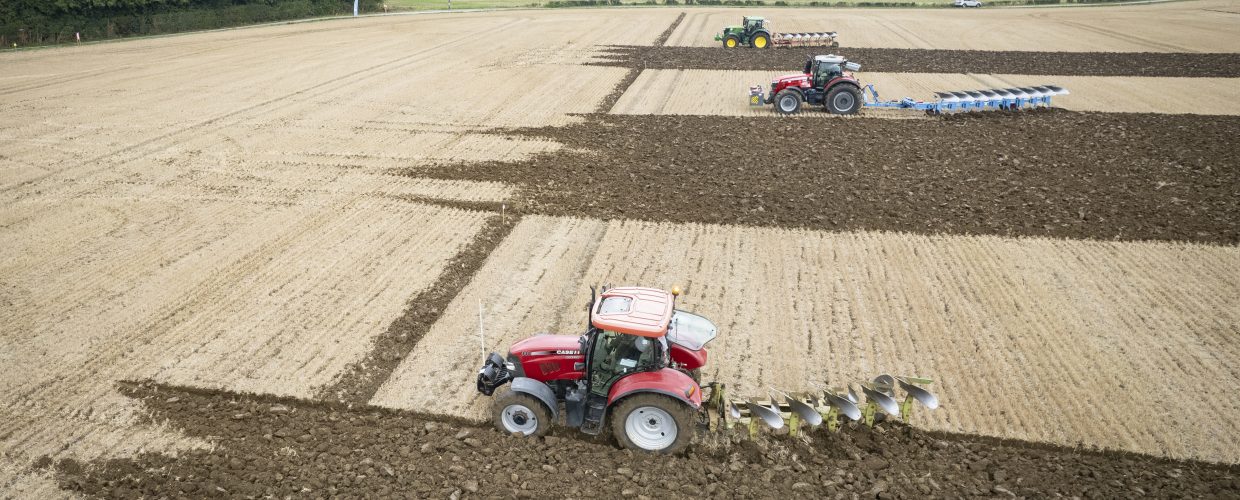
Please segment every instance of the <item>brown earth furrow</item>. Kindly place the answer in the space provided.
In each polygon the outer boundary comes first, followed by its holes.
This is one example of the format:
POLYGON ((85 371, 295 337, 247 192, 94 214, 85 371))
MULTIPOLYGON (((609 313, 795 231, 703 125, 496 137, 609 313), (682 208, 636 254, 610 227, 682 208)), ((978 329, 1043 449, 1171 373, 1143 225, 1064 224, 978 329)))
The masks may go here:
POLYGON ((525 187, 526 210, 543 214, 842 230, 889 230, 910 232, 1132 240, 1170 240, 1225 244, 1240 243, 1240 151, 1232 146, 1232 138, 1240 136, 1240 117, 1082 113, 1051 111, 962 115, 933 120, 829 119, 812 125, 776 117, 592 116, 589 121, 565 127, 513 130, 504 133, 550 138, 566 146, 559 151, 512 162, 465 163, 404 170, 411 176, 511 183, 525 187))
POLYGON ((1206 77, 1227 78, 1240 77, 1240 53, 1070 52, 959 50, 891 48, 822 47, 758 50, 709 47, 640 46, 612 46, 604 50, 603 60, 587 63, 593 65, 648 69, 766 70, 793 73, 800 71, 807 59, 815 55, 832 53, 845 56, 849 60, 861 64, 863 71, 897 73, 953 73, 1099 76, 1190 77, 1206 77))
POLYGON ((344 368, 331 383, 318 389, 318 398, 355 404, 367 404, 439 318, 441 313, 468 283, 490 254, 507 236, 521 219, 514 214, 510 216, 492 215, 470 243, 446 264, 443 272, 433 284, 411 299, 402 315, 392 322, 384 333, 374 338, 372 346, 364 358, 344 368))

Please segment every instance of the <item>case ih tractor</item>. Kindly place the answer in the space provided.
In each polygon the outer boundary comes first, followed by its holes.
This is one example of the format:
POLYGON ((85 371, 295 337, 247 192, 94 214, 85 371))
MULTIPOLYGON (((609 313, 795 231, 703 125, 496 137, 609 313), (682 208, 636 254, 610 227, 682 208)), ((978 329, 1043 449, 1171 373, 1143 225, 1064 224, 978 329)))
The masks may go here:
POLYGON ((744 16, 740 26, 730 26, 726 27, 714 37, 715 41, 721 41, 724 48, 735 48, 741 46, 747 46, 760 49, 771 47, 827 46, 838 47, 837 32, 773 33, 769 30, 765 19, 760 17, 744 16))
POLYGON ((622 446, 637 450, 670 454, 680 451, 692 440, 703 399, 698 374, 708 357, 704 346, 718 335, 715 325, 705 318, 675 308, 676 287, 670 292, 653 288, 621 287, 603 289, 597 300, 593 297, 589 306, 587 331, 581 336, 538 335, 513 344, 505 358, 494 352, 487 356, 477 378, 477 390, 488 396, 507 383, 509 387, 493 399, 492 411, 494 423, 502 432, 532 436, 544 435, 560 417, 560 405, 564 407, 564 424, 597 436, 609 421, 612 433, 622 446))

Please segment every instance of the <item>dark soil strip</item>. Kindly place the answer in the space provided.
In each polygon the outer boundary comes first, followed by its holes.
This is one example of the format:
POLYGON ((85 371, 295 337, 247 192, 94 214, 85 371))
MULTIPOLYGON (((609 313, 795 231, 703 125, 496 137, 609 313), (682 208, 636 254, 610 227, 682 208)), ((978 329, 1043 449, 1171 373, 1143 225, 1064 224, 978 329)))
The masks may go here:
POLYGON ((1233 141, 1240 136, 1240 117, 1184 115, 1080 113, 1048 109, 1041 111, 973 113, 929 120, 849 119, 785 119, 774 117, 638 116, 592 115, 584 124, 502 132, 549 138, 564 144, 565 149, 513 163, 452 164, 405 171, 406 175, 515 183, 524 187, 525 213, 842 230, 883 230, 930 234, 941 233, 1130 240, 1167 240, 1230 244, 1240 243, 1240 150, 1233 141))
POLYGON ((715 445, 696 444, 682 457, 649 456, 617 450, 613 445, 586 441, 566 429, 547 438, 514 438, 484 427, 403 412, 154 385, 121 385, 124 394, 141 399, 150 411, 150 418, 216 444, 215 450, 183 452, 176 457, 154 453, 89 463, 43 460, 40 467, 52 467, 62 488, 96 497, 367 497, 605 498, 647 496, 654 498, 750 497, 777 498, 911 498, 1015 495, 1033 498, 1080 496, 1091 498, 1163 497, 1234 498, 1240 494, 1240 482, 1229 467, 1198 462, 1175 461, 1125 453, 1108 453, 923 431, 897 424, 881 424, 877 429, 847 428, 838 433, 812 432, 812 445, 775 436, 757 441, 718 439, 715 445))
POLYGON ((611 92, 601 101, 596 110, 601 113, 609 112, 632 84, 640 74, 641 70, 637 68, 631 68, 611 92))
POLYGON ((634 68, 657 69, 765 70, 787 72, 798 72, 810 56, 836 52, 860 64, 864 72, 969 73, 1047 75, 1192 77, 1240 77, 1240 53, 1142 53, 995 51, 840 47, 833 49, 827 47, 761 50, 751 49, 730 50, 719 47, 673 47, 617 46, 608 50, 614 59, 608 62, 597 62, 592 64, 634 68))
MULTIPOLYGON (((596 109, 601 113, 605 113, 609 111, 633 83, 641 72, 642 66, 638 65, 626 66, 631 68, 626 74, 624 78, 617 84, 613 91, 606 96, 596 109)), ((681 12, 678 16, 669 26, 654 42, 654 47, 661 47, 673 33, 686 16, 686 12, 681 12)))
POLYGON ((681 12, 678 16, 660 35, 653 43, 654 48, 663 46, 686 16, 686 12, 681 12))
POLYGON ((362 361, 349 365, 333 383, 320 389, 318 395, 320 399, 361 405, 366 404, 439 317, 441 313, 470 280, 490 254, 511 231, 520 218, 510 214, 505 217, 498 215, 492 216, 471 242, 447 264, 436 282, 411 300, 403 314, 392 323, 387 330, 376 339, 373 348, 362 361))
MULTIPOLYGON (((492 201, 475 201, 434 198, 412 195, 399 195, 383 194, 384 198, 419 204, 426 204, 471 211, 492 212, 499 214, 511 213, 512 209, 512 203, 505 201, 498 202, 492 201)), ((393 173, 399 176, 399 170, 393 173)))

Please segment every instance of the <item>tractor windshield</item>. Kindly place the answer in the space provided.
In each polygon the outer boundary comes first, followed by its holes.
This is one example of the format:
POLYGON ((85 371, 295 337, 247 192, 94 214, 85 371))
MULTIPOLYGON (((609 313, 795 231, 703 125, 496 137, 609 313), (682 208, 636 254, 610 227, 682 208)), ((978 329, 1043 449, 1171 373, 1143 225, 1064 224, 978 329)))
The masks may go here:
POLYGON ((816 67, 814 73, 814 77, 815 87, 820 87, 824 85, 834 78, 843 74, 839 63, 820 62, 816 67))
POLYGON ((700 350, 717 336, 717 328, 711 321, 701 316, 676 309, 666 334, 669 341, 694 351, 700 350))
POLYGON ((606 395, 612 383, 620 377, 635 372, 653 370, 665 366, 667 353, 666 341, 663 337, 653 338, 630 335, 609 331, 602 331, 597 334, 591 354, 590 379, 591 391, 600 395, 606 395))

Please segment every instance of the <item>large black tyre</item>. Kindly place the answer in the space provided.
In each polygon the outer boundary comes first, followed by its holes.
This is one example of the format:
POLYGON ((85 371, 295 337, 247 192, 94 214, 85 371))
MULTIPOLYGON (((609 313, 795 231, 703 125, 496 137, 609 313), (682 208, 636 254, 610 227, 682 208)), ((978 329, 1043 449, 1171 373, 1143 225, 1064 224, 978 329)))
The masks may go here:
POLYGON ((829 90, 824 103, 825 106, 830 113, 843 115, 854 114, 858 112, 861 106, 862 98, 860 91, 855 86, 846 84, 840 84, 833 87, 829 90))
POLYGON ((628 397, 619 402, 610 413, 613 433, 619 443, 625 448, 637 451, 673 455, 683 451, 692 440, 695 429, 695 413, 693 408, 682 401, 660 394, 644 393, 628 397))
POLYGON ((789 89, 784 89, 777 94, 773 100, 776 112, 787 115, 799 113, 802 101, 801 96, 797 91, 789 89))
POLYGON ((750 47, 755 48, 763 49, 771 47, 770 36, 765 33, 757 33, 751 38, 750 43, 750 47))
POLYGON ((529 394, 507 390, 494 399, 492 405, 493 421, 498 430, 506 434, 518 433, 527 436, 542 436, 548 433, 553 424, 552 417, 550 411, 542 401, 529 394))
POLYGON ((737 48, 740 44, 740 38, 734 35, 728 35, 723 41, 723 46, 726 48, 737 48))

